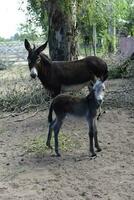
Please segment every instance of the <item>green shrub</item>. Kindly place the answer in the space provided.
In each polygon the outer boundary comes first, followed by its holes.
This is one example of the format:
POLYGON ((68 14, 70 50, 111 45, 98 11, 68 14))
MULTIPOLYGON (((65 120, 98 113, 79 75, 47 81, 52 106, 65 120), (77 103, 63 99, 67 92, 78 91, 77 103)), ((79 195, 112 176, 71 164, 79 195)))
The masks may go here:
POLYGON ((118 68, 113 68, 109 69, 109 79, 111 79, 122 78, 124 74, 122 70, 120 69, 122 68, 116 67, 118 68))

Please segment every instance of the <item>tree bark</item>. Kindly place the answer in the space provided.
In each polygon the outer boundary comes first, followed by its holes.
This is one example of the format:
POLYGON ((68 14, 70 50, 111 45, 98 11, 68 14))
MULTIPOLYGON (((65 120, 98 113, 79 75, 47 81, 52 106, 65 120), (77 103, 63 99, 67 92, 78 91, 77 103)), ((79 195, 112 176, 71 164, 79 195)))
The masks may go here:
POLYGON ((64 60, 73 60, 78 58, 77 43, 76 37, 77 37, 76 17, 76 0, 71 0, 71 5, 69 5, 71 9, 67 9, 69 10, 67 12, 66 9, 60 0, 48 0, 45 5, 46 5, 48 16, 49 31, 48 32, 49 52, 50 56, 52 60, 59 60, 57 61, 64 60))
POLYGON ((108 51, 109 53, 113 53, 115 51, 116 39, 116 33, 115 20, 113 16, 113 7, 111 3, 107 6, 109 6, 109 11, 110 15, 109 16, 109 20, 108 31, 110 38, 108 45, 108 51))

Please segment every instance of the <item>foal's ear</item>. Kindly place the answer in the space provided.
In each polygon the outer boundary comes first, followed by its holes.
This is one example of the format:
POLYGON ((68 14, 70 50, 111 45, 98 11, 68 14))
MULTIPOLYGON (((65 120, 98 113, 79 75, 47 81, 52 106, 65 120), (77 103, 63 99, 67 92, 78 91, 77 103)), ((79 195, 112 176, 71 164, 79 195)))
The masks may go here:
POLYGON ((45 43, 36 49, 36 53, 39 54, 46 48, 48 41, 45 42, 47 43, 45 43))
POLYGON ((93 88, 94 82, 92 81, 90 81, 88 87, 89 92, 91 92, 93 88))
POLYGON ((30 51, 31 50, 31 46, 27 39, 25 39, 24 44, 25 47, 27 51, 30 51))

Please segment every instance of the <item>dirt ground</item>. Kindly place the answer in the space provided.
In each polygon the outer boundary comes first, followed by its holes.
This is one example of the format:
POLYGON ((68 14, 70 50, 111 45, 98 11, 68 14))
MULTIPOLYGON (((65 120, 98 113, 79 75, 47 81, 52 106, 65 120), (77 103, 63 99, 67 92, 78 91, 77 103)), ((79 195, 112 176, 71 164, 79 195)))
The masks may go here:
MULTIPOLYGON (((45 149, 41 145, 45 146, 48 128, 47 119, 48 110, 42 111, 36 113, 32 112, 26 113, 13 117, 8 112, 6 117, 0 120, 0 200, 16 200, 20 199, 25 200, 100 200, 134 200, 134 116, 133 109, 109 107, 98 122, 98 135, 102 152, 98 153, 96 159, 90 159, 88 151, 88 130, 86 122, 82 119, 76 119, 69 116, 63 126, 60 134, 64 136, 59 139, 64 140, 64 144, 61 143, 61 151, 62 157, 58 158, 53 156, 53 152, 45 149)), ((113 83, 111 90, 113 89, 114 85, 113 83)))

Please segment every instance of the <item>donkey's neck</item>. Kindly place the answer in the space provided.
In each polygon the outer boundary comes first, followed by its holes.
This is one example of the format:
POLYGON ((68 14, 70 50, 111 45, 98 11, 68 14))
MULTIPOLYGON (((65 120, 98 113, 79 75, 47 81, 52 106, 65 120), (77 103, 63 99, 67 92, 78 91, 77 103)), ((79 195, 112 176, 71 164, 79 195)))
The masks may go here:
POLYGON ((51 69, 51 61, 45 54, 41 53, 40 55, 41 59, 38 70, 38 76, 41 81, 43 84, 44 86, 45 84, 44 83, 48 82, 47 81, 50 77, 49 76, 49 72, 51 69))

